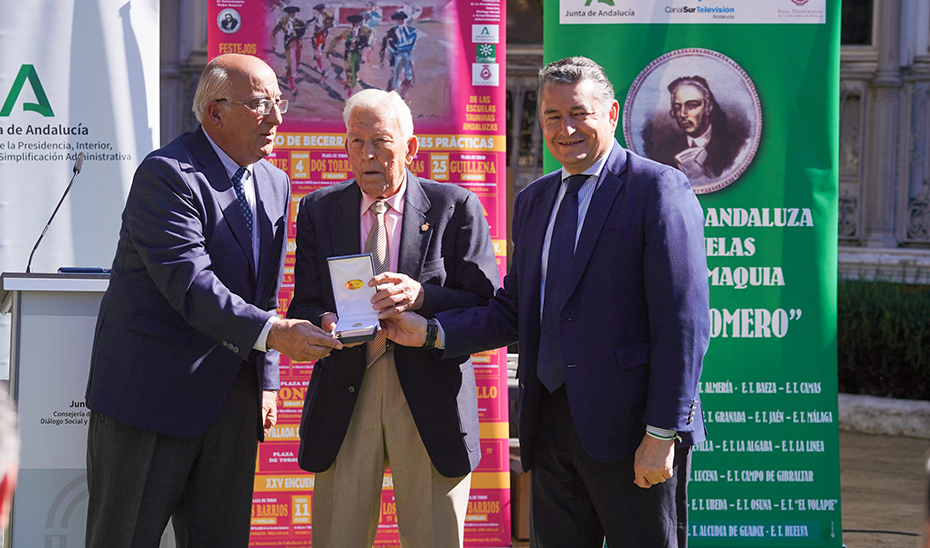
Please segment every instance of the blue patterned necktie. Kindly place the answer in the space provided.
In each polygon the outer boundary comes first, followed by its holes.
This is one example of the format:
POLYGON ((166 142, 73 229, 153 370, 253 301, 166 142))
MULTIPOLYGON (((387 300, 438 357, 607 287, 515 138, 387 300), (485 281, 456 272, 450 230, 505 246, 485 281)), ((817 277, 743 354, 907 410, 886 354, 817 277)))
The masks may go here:
POLYGON ((239 206, 247 225, 249 236, 251 239, 253 235, 253 216, 251 207, 248 202, 244 191, 243 180, 249 178, 250 172, 244 167, 240 167, 233 176, 231 180, 234 189, 238 199, 239 206))
POLYGON ((569 279, 571 273, 577 229, 578 209, 578 198, 577 193, 581 185, 588 179, 589 175, 573 175, 567 178, 567 187, 553 226, 548 258, 539 347, 537 362, 537 376, 551 393, 560 387, 564 382, 564 372, 561 348, 559 316, 567 298, 560 289, 569 279))

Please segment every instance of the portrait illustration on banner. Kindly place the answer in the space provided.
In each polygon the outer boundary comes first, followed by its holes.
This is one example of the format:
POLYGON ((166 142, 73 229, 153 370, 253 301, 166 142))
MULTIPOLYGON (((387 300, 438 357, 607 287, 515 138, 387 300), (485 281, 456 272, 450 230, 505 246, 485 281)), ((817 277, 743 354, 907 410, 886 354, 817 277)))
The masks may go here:
POLYGON ((759 147, 762 127, 762 110, 757 91, 747 73, 732 59, 716 51, 698 48, 689 48, 669 52, 651 62, 634 80, 624 104, 623 130, 627 145, 637 153, 679 169, 687 175, 696 193, 709 193, 725 188, 736 181, 750 165, 759 147))
POLYGON ((237 32, 241 26, 241 15, 234 9, 228 8, 221 11, 217 19, 217 27, 224 33, 229 34, 237 32))

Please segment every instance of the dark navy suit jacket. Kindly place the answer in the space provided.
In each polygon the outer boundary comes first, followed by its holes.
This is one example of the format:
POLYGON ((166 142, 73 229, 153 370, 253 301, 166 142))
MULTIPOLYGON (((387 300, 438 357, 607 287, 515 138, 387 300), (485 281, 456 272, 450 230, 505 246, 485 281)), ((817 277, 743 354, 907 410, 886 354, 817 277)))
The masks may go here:
POLYGON ((274 314, 283 271, 290 192, 287 175, 263 159, 253 166, 257 203, 255 223, 260 229, 260 254, 256 264, 248 231, 228 174, 200 127, 147 156, 135 173, 123 215, 117 251, 112 267, 109 287, 102 300, 96 330, 86 399, 88 408, 129 425, 162 434, 184 438, 200 436, 214 422, 245 359, 254 368, 259 388, 278 389, 278 353, 253 351, 252 347, 268 318, 274 314))
MULTIPOLYGON (((685 446, 704 440, 703 416, 698 395, 698 383, 709 338, 709 306, 702 209, 682 172, 630 153, 615 143, 590 205, 577 245, 569 280, 548 280, 568 295, 560 315, 561 349, 569 402, 579 439, 591 457, 605 463, 631 458, 644 436, 646 424, 678 431, 685 446)), ((436 314, 446 334, 444 357, 460 355, 506 344, 520 339, 519 375, 521 402, 519 430, 523 468, 531 469, 540 393, 544 389, 536 374, 540 332, 540 278, 543 241, 560 183, 560 171, 541 177, 516 197, 512 229, 515 252, 503 287, 487 306, 436 314)))
MULTIPOLYGON (((397 270, 422 283, 425 299, 419 313, 430 318, 438 311, 486 304, 500 285, 500 276, 483 210, 476 195, 454 185, 419 179, 408 170, 397 270)), ((480 458, 475 377, 471 360, 467 355, 440 361, 431 350, 396 346, 394 355, 398 377, 424 446, 438 472, 447 477, 463 476, 476 467, 480 458)), ((295 273, 295 292, 287 316, 308 319, 319 325, 325 312, 336 312, 327 257, 360 253, 360 218, 361 191, 354 179, 309 193, 300 202, 297 219, 298 230, 295 273)), ((334 462, 349 425, 365 370, 364 345, 335 352, 316 363, 307 391, 300 430, 299 465, 312 473, 326 471, 334 462)))

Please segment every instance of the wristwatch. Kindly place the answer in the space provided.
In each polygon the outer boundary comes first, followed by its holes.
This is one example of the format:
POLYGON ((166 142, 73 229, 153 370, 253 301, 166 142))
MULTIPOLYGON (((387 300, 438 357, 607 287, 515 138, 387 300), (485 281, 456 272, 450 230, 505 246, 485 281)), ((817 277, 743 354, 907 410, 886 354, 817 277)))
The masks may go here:
POLYGON ((439 335, 439 324, 438 320, 434 318, 427 319, 427 329, 426 338, 423 347, 426 348, 433 348, 436 342, 439 335))

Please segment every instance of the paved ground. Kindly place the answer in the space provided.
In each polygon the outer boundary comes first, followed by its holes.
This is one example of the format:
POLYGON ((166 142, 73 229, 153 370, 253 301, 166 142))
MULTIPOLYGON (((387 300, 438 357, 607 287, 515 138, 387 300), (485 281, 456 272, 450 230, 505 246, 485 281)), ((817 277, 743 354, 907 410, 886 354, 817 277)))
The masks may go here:
MULTIPOLYGON (((916 548, 923 520, 926 487, 925 460, 930 449, 930 440, 841 432, 840 437, 841 497, 843 526, 843 541, 847 548, 916 548)), ((514 541, 514 548, 528 547, 527 542, 514 541)))
POLYGON ((879 436, 840 432, 841 488, 844 542, 848 548, 915 548, 920 538, 895 533, 919 534, 922 526, 926 488, 925 461, 930 444, 930 440, 901 437, 879 436), (887 531, 887 533, 859 533, 860 530, 875 531, 887 531))

